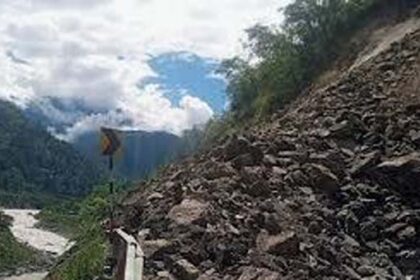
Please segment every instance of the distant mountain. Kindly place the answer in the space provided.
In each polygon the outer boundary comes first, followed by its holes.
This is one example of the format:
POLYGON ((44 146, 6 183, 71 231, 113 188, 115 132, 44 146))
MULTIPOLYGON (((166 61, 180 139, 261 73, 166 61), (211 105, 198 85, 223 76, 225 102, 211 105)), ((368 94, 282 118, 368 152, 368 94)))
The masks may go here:
MULTIPOLYGON (((134 180, 143 178, 153 172, 161 166, 177 157, 185 151, 185 143, 182 138, 172 134, 164 132, 128 131, 130 132, 121 132, 122 144, 123 148, 115 157, 115 168, 117 174, 127 179, 134 180)), ((90 132, 79 137, 73 144, 75 148, 92 160, 106 166, 108 159, 100 155, 100 137, 99 132, 90 132)))
MULTIPOLYGON (((141 179, 154 172, 161 166, 183 155, 190 154, 198 147, 201 134, 201 130, 197 128, 183 132, 185 134, 181 137, 162 131, 154 132, 148 132, 139 130, 126 132, 122 133, 123 148, 120 154, 116 156, 115 165, 117 175, 124 179, 133 180, 141 179)), ((90 111, 81 104, 73 102, 65 102, 51 98, 45 98, 33 103, 23 112, 32 122, 45 128, 52 127, 58 133, 64 133, 66 128, 70 125, 82 115, 97 113, 90 111), (60 112, 66 112, 62 115, 60 112)), ((99 131, 91 131, 83 134, 78 137, 71 143, 75 149, 95 163, 105 167, 107 166, 107 159, 101 156, 99 144, 99 131)))
POLYGON ((90 192, 93 186, 100 179, 100 173, 98 168, 75 150, 72 146, 53 137, 40 126, 31 121, 13 104, 0 100, 0 203, 4 204, 12 202, 19 204, 42 204, 45 198, 64 196, 70 196, 77 197, 85 195, 90 192))

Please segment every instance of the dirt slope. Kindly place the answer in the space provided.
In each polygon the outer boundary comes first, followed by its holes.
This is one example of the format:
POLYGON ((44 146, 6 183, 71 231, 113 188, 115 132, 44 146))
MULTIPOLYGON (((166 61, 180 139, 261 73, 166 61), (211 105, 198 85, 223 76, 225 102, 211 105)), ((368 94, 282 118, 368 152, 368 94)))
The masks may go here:
POLYGON ((170 166, 158 177, 129 195, 124 202, 124 223, 128 231, 139 234, 146 252, 146 279, 238 279, 242 280, 309 279, 420 279, 420 29, 393 43, 390 47, 351 70, 330 86, 309 94, 291 107, 285 115, 261 128, 250 130, 248 134, 229 139, 224 145, 177 165, 170 166))

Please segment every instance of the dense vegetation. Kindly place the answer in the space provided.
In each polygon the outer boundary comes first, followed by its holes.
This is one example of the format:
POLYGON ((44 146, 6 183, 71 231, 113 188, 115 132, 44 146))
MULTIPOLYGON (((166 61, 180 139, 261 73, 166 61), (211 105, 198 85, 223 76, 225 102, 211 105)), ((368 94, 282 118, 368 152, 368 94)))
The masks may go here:
POLYGON ((265 117, 277 110, 282 108, 293 100, 333 63, 343 49, 352 33, 365 23, 372 12, 383 5, 392 5, 396 8, 404 8, 410 1, 390 0, 386 1, 378 0, 297 0, 283 9, 284 19, 283 24, 276 26, 269 26, 257 25, 247 30, 248 38, 245 46, 248 57, 236 57, 223 61, 219 72, 227 78, 228 84, 227 91, 230 102, 230 110, 221 119, 210 122, 207 131, 207 136, 210 140, 226 134, 231 130, 244 125, 251 120, 257 120, 265 117))
POLYGON ((7 206, 40 206, 53 198, 71 196, 82 196, 89 193, 94 183, 99 180, 99 173, 95 166, 91 164, 81 156, 67 143, 57 140, 48 133, 25 118, 20 110, 8 102, 0 101, 0 200, 0 204, 7 206))
POLYGON ((9 229, 11 221, 9 217, 5 216, 1 211, 0 213, 0 273, 8 271, 9 272, 19 268, 23 266, 27 266, 36 262, 36 252, 17 242, 13 235, 9 229))

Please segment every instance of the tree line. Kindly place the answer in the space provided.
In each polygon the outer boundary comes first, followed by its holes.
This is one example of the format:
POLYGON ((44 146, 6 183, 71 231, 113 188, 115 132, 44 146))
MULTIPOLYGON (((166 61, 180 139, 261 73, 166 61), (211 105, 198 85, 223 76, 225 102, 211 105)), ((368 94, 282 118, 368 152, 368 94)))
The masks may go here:
POLYGON ((282 108, 293 100, 336 60, 345 41, 356 30, 365 24, 372 12, 385 5, 392 5, 401 11, 405 11, 408 6, 418 3, 418 0, 297 0, 280 11, 285 15, 282 24, 275 26, 257 25, 245 31, 248 38, 245 44, 246 58, 239 56, 223 61, 219 71, 227 80, 227 92, 230 105, 230 110, 219 119, 214 120, 209 123, 206 134, 207 138, 212 139, 252 120, 264 118, 275 111, 282 108))

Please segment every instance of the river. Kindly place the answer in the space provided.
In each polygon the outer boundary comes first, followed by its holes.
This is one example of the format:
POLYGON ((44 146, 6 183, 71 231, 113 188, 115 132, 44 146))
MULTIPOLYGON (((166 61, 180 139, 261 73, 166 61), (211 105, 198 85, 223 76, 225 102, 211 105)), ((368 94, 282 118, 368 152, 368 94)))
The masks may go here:
MULTIPOLYGON (((41 229, 35 227, 37 222, 35 215, 40 212, 37 210, 28 210, 6 209, 2 210, 5 214, 13 218, 13 222, 11 228, 13 234, 19 242, 27 244, 30 246, 39 250, 53 253, 58 256, 64 253, 73 244, 69 244, 69 240, 57 234, 41 229)), ((26 274, 18 276, 13 276, 6 278, 1 279, 3 280, 41 280, 46 276, 47 272, 41 272, 26 274)))

